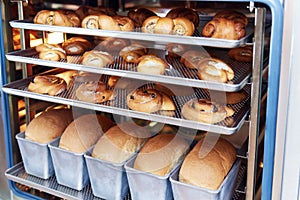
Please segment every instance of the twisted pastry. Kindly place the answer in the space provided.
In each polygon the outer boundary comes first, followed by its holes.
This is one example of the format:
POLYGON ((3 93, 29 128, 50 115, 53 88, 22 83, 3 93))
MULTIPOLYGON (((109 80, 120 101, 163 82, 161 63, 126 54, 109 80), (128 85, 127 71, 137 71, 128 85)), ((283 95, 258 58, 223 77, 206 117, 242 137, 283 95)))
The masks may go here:
POLYGON ((100 14, 92 14, 94 15, 89 15, 83 18, 82 23, 81 21, 81 26, 82 28, 95 29, 100 29, 99 20, 99 18, 100 14))
POLYGON ((178 18, 173 19, 174 24, 173 33, 176 35, 185 36, 189 36, 193 35, 195 29, 194 25, 191 21, 186 18, 182 17, 178 17, 178 18))
POLYGON ((202 99, 198 100, 197 98, 194 98, 185 103, 182 109, 182 116, 187 119, 190 120, 207 123, 212 124, 217 123, 222 121, 227 117, 231 116, 235 113, 234 112, 231 108, 212 102, 207 99, 202 99))
POLYGON ((48 94, 52 96, 57 95, 66 90, 67 86, 67 85, 64 79, 61 78, 54 75, 44 75, 42 76, 35 76, 33 80, 29 83, 28 87, 28 91, 35 92, 41 94, 48 94))

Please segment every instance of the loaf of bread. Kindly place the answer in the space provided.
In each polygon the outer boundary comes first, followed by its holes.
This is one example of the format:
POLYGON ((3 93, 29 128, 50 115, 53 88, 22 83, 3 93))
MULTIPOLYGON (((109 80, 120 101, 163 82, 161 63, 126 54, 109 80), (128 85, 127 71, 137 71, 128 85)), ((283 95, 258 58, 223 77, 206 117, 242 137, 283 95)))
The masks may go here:
POLYGON ((236 151, 233 145, 224 139, 218 139, 218 141, 209 141, 204 139, 200 140, 188 155, 186 156, 179 172, 179 181, 192 185, 197 186, 204 188, 213 190, 217 190, 230 170, 232 166, 236 159, 236 151))
POLYGON ((177 135, 173 134, 159 134, 148 140, 142 148, 138 154, 134 163, 134 167, 135 169, 151 173, 156 175, 163 176, 167 175, 184 157, 189 148, 189 144, 184 139, 177 135))
POLYGON ((66 150, 77 153, 83 153, 98 141, 98 140, 108 129, 115 124, 108 118, 104 116, 96 114, 88 114, 79 117, 72 122, 65 130, 62 135, 60 140, 59 147, 66 150))
POLYGON ((73 118, 72 111, 68 109, 53 109, 51 110, 45 111, 43 112, 31 121, 28 125, 25 131, 25 138, 32 141, 45 144, 62 135, 65 129, 73 120, 73 118))
POLYGON ((139 126, 134 123, 121 123, 111 128, 99 139, 94 148, 92 153, 92 157, 93 157, 103 160, 109 161, 115 163, 121 163, 125 161, 138 151, 145 141, 150 137, 150 133, 148 129, 144 127, 139 126))

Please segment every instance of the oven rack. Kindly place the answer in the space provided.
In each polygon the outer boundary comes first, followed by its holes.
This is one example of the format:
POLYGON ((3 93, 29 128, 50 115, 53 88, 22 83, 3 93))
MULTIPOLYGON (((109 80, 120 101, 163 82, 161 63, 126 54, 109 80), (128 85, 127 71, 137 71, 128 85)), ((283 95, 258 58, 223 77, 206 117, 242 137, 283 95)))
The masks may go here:
POLYGON ((40 59, 34 48, 29 48, 29 49, 12 52, 6 54, 6 58, 10 61, 25 63, 44 66, 53 67, 76 70, 80 70, 93 73, 97 73, 107 75, 112 75, 142 80, 150 81, 154 80, 158 82, 191 87, 204 88, 214 90, 226 91, 231 92, 241 90, 249 81, 252 68, 252 63, 239 62, 228 58, 227 53, 228 49, 202 49, 227 63, 233 70, 235 74, 234 79, 227 83, 221 83, 201 80, 198 78, 196 69, 189 69, 180 62, 180 58, 174 58, 166 55, 166 51, 162 49, 152 48, 149 49, 149 54, 154 54, 159 56, 165 60, 169 65, 171 69, 166 69, 164 75, 155 75, 137 72, 136 68, 137 64, 127 63, 116 53, 111 53, 114 58, 114 63, 106 66, 103 68, 81 65, 80 60, 83 55, 67 56, 67 59, 64 59, 57 62, 40 59))

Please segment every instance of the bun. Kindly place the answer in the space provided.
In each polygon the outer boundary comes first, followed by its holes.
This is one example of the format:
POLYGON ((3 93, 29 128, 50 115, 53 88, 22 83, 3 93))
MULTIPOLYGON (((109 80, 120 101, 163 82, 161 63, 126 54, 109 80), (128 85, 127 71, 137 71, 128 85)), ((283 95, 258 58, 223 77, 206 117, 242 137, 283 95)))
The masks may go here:
POLYGON ((217 142, 213 143, 204 139, 200 140, 192 150, 185 158, 179 172, 179 181, 192 185, 212 190, 217 190, 230 170, 232 166, 236 159, 236 151, 232 144, 225 140, 226 139, 219 138, 217 142))
POLYGON ((45 144, 51 141, 56 138, 60 137, 61 135, 64 131, 67 126, 72 122, 73 118, 72 111, 67 109, 54 109, 52 110, 45 111, 40 114, 40 115, 33 119, 32 120, 28 125, 25 132, 25 138, 32 141, 45 144))
POLYGON ((145 19, 142 25, 142 32, 149 33, 154 33, 155 25, 156 27, 158 20, 161 18, 158 16, 150 16, 152 17, 147 17, 149 18, 145 19))
POLYGON ((63 79, 64 79, 67 85, 68 87, 73 80, 74 82, 74 80, 78 75, 78 71, 74 70, 70 70, 54 75, 63 79))
POLYGON ((62 47, 65 51, 67 55, 76 55, 81 54, 88 50, 92 48, 92 43, 87 40, 81 37, 74 37, 70 38, 62 43, 62 47))
POLYGON ((235 11, 221 11, 214 16, 212 20, 207 23, 204 27, 202 31, 202 35, 205 37, 219 38, 233 40, 238 40, 245 36, 246 34, 246 27, 248 23, 248 21, 247 17, 243 14, 239 12, 235 11))
POLYGON ((197 27, 199 24, 199 16, 197 11, 193 9, 181 7, 177 7, 179 8, 174 8, 169 11, 166 16, 167 17, 173 19, 180 17, 182 17, 186 18, 194 24, 194 27, 197 27))
POLYGON ((110 52, 117 52, 129 45, 130 41, 125 39, 117 38, 107 38, 104 40, 96 47, 97 49, 100 48, 100 50, 104 50, 110 52))
POLYGON ((81 23, 81 27, 83 28, 92 29, 100 29, 99 20, 99 16, 102 14, 93 14, 91 15, 86 16, 82 19, 81 23))
POLYGON ((115 163, 121 163, 125 161, 138 151, 150 135, 150 132, 146 128, 138 126, 133 123, 122 123, 112 127, 99 139, 94 148, 92 153, 92 157, 108 161, 115 163))
POLYGON ((61 78, 54 75, 43 75, 39 76, 39 75, 33 78, 32 82, 29 83, 28 87, 28 91, 35 92, 41 94, 46 94, 54 96, 59 94, 66 90, 67 86, 67 85, 64 79, 61 78))
POLYGON ((44 60, 55 61, 60 61, 62 59, 66 59, 66 52, 62 49, 60 45, 56 44, 48 44, 44 43, 46 44, 41 44, 35 47, 35 49, 38 53, 39 51, 39 58, 44 60))
POLYGON ((172 43, 168 43, 166 46, 167 54, 168 56, 173 57, 181 57, 184 53, 185 52, 187 51, 189 47, 185 45, 181 44, 172 43))
POLYGON ((174 26, 174 21, 172 19, 165 17, 160 17, 157 21, 153 31, 153 33, 160 34, 172 34, 172 33, 174 26))
POLYGON ((138 62, 137 69, 138 72, 150 74, 160 75, 164 74, 166 68, 168 68, 168 64, 162 59, 154 55, 146 55, 141 57, 140 57, 138 62))
POLYGON ((111 100, 113 100, 115 97, 116 96, 113 90, 107 90, 106 88, 106 84, 100 81, 96 82, 89 82, 83 83, 76 89, 75 94, 78 99, 78 100, 91 103, 102 103, 111 100))
POLYGON ((192 36, 194 32, 195 28, 193 23, 191 21, 184 17, 180 17, 173 19, 174 25, 173 30, 173 34, 183 36, 192 36))
POLYGON ((236 60, 240 62, 252 62, 253 58, 253 46, 249 46, 248 44, 248 46, 233 48, 230 50, 229 50, 227 54, 229 58, 236 60))
POLYGON ((79 117, 72 122, 65 130, 62 135, 60 140, 59 147, 63 149, 77 153, 83 153, 98 141, 98 140, 108 129, 115 124, 107 117, 95 114, 88 114, 79 117))
POLYGON ((168 174, 184 157, 186 153, 189 148, 189 144, 182 138, 173 134, 159 134, 148 140, 145 144, 141 149, 137 156, 133 166, 135 169, 151 173, 160 176, 164 176, 168 174))
POLYGON ((119 54, 123 59, 125 61, 129 63, 133 63, 137 64, 139 62, 139 58, 142 56, 147 54, 148 53, 148 49, 144 46, 139 44, 132 44, 128 46, 123 48, 119 53, 119 54))
POLYGON ((222 121, 227 117, 231 116, 234 114, 234 110, 233 110, 229 107, 218 104, 207 99, 203 99, 197 100, 199 99, 195 98, 188 101, 183 105, 182 110, 182 116, 187 119, 190 120, 212 124, 217 123, 222 121))
POLYGON ((114 57, 113 59, 112 55, 107 52, 99 51, 95 50, 91 50, 84 53, 80 60, 81 64, 88 66, 97 67, 103 68, 104 67, 107 65, 112 64, 114 61, 114 57))
POLYGON ((234 77, 234 72, 231 68, 231 67, 221 60, 216 58, 204 58, 206 59, 202 59, 197 65, 198 69, 198 77, 202 80, 204 80, 216 82, 220 82, 224 83, 228 81, 231 81, 234 77))
POLYGON ((192 69, 196 69, 198 68, 198 64, 202 59, 206 58, 210 58, 210 57, 209 53, 205 51, 200 51, 191 50, 184 52, 180 59, 180 62, 184 64, 185 66, 186 67, 192 69))
POLYGON ((44 10, 40 10, 36 15, 33 20, 33 22, 39 24, 54 25, 61 26, 76 27, 80 26, 80 20, 79 18, 74 12, 70 11, 57 10, 57 11, 44 10))
POLYGON ((157 16, 155 15, 157 14, 152 11, 146 8, 139 8, 135 10, 131 10, 129 11, 127 16, 132 20, 134 21, 135 26, 139 28, 139 26, 140 28, 145 20, 146 19, 152 16, 157 16))
POLYGON ((117 16, 113 16, 113 20, 115 20, 119 27, 121 31, 130 31, 134 30, 135 26, 133 21, 128 17, 124 16, 120 16, 116 15, 117 16))

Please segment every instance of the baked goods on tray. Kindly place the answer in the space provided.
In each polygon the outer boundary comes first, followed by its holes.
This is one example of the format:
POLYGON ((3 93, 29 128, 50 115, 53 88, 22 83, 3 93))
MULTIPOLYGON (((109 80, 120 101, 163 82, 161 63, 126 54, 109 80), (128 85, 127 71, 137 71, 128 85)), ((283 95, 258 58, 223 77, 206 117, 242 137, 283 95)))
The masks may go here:
POLYGON ((76 55, 81 54, 87 51, 92 48, 92 43, 86 39, 81 37, 71 37, 62 43, 62 47, 65 51, 67 55, 76 55))
POLYGON ((252 62, 253 58, 253 46, 251 45, 245 45, 247 46, 238 47, 230 49, 227 54, 229 58, 233 59, 240 62, 252 62))
POLYGON ((124 59, 123 60, 129 63, 138 63, 140 57, 146 55, 148 53, 148 49, 143 45, 135 43, 132 44, 128 46, 127 46, 120 50, 119 55, 120 56, 124 59))
POLYGON ((238 40, 242 38, 246 35, 246 28, 248 24, 248 20, 246 16, 242 13, 237 11, 231 10, 225 10, 215 14, 211 21, 208 22, 204 27, 202 31, 202 35, 205 37, 217 38, 233 40, 238 40))
POLYGON ((175 7, 177 8, 172 8, 166 15, 166 17, 173 19, 175 19, 179 17, 183 17, 186 18, 192 22, 193 22, 194 26, 194 27, 198 27, 200 21, 199 18, 198 12, 195 10, 190 8, 180 7, 175 7))
POLYGON ((33 20, 33 22, 38 24, 53 25, 60 26, 75 27, 79 27, 81 21, 77 14, 76 15, 73 11, 59 10, 51 11, 53 10, 40 10, 36 15, 33 20))
POLYGON ((88 51, 83 54, 80 60, 80 63, 87 66, 97 67, 102 68, 106 66, 106 65, 113 64, 114 60, 113 56, 107 52, 95 50, 90 50, 92 51, 88 51))
POLYGON ((59 61, 63 59, 66 59, 66 53, 59 44, 53 44, 43 43, 45 44, 41 44, 35 47, 35 50, 39 53, 38 55, 40 59, 52 61, 59 61))
POLYGON ((95 48, 96 49, 101 51, 114 52, 118 52, 122 49, 129 45, 130 45, 130 40, 119 38, 108 37, 99 43, 95 48))
POLYGON ((29 83, 28 87, 28 91, 29 91, 41 94, 46 94, 54 96, 59 94, 66 90, 67 86, 67 85, 66 81, 62 78, 58 77, 54 75, 38 75, 33 78, 33 80, 29 83))
POLYGON ((150 10, 146 8, 136 8, 138 9, 133 9, 129 11, 127 15, 130 19, 134 21, 135 27, 140 28, 145 20, 146 19, 152 16, 156 16, 157 14, 150 10))
POLYGON ((180 59, 180 62, 184 64, 185 67, 192 69, 197 69, 198 67, 198 63, 205 58, 210 58, 210 54, 207 51, 203 50, 204 51, 196 50, 189 50, 185 52, 184 52, 180 59))
POLYGON ((138 59, 137 71, 142 73, 158 75, 162 75, 169 66, 163 59, 155 55, 144 55, 138 59))

